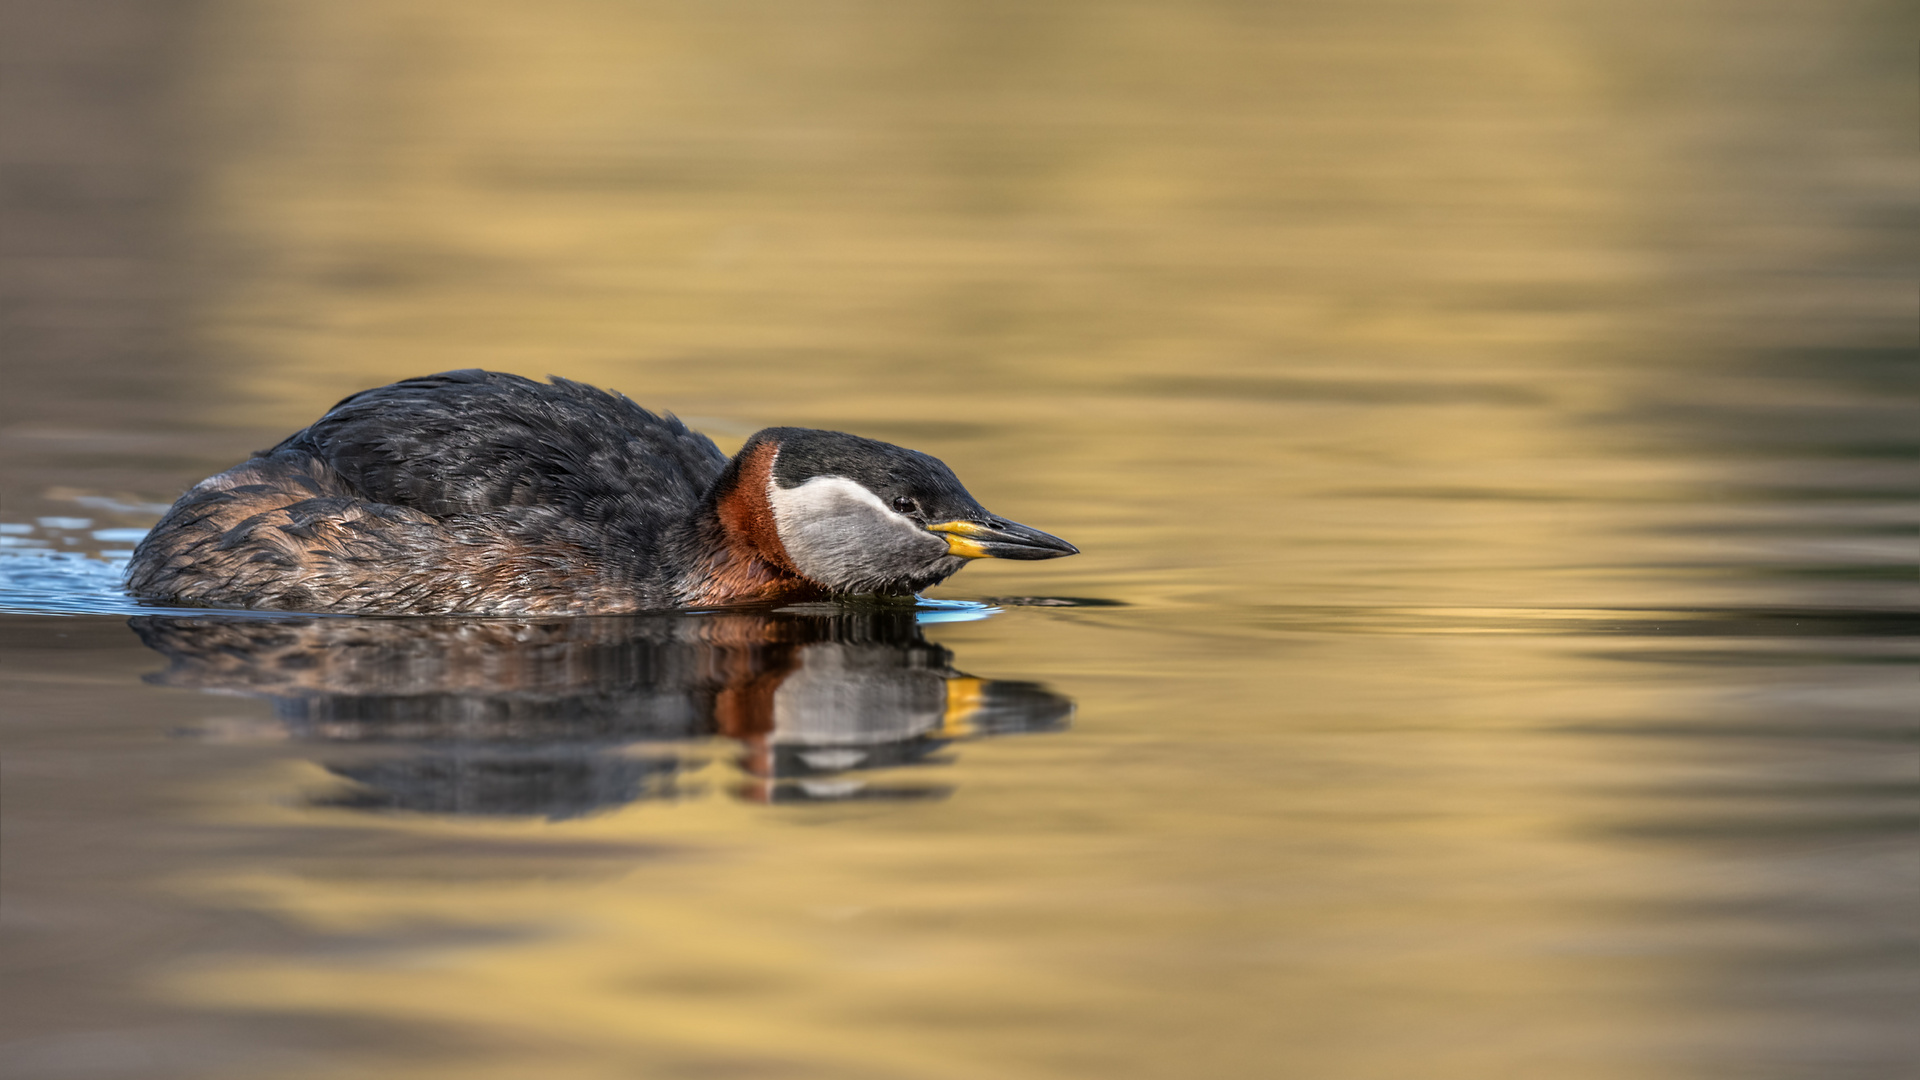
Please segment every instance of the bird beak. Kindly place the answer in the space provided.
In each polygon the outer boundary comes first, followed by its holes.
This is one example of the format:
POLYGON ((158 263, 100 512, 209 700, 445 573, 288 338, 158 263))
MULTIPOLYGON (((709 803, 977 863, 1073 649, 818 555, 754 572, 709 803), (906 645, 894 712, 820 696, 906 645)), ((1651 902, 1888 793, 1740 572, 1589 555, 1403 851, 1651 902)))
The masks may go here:
POLYGON ((1030 527, 993 518, 990 523, 960 520, 928 525, 928 531, 944 534, 948 544, 948 554, 967 559, 996 558, 1019 560, 1041 560, 1077 554, 1079 549, 1064 540, 1030 527))

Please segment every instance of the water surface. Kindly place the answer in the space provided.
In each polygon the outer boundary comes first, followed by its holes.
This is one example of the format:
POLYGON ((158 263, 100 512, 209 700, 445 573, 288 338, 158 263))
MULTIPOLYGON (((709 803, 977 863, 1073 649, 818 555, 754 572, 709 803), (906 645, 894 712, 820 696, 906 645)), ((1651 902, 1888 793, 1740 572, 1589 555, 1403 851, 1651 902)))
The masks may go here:
POLYGON ((1804 1077, 1893 1077, 1915 1058, 1917 485, 1912 17, 1875 4, 727 4, 207 3, 10 5, 0 64, 0 329, 0 1073, 10 1077, 1804 1077), (578 378, 675 412, 731 449, 769 423, 842 428, 936 453, 995 511, 1073 540, 1076 559, 970 567, 921 604, 571 620, 267 618, 146 608, 116 591, 126 551, 175 495, 370 384, 466 365, 578 378))

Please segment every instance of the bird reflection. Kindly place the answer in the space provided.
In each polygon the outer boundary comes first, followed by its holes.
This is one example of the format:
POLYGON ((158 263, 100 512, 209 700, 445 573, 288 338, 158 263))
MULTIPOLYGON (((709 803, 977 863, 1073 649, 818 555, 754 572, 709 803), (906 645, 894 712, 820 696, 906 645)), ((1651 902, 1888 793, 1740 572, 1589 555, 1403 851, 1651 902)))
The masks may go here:
POLYGON ((724 735, 741 743, 739 797, 768 803, 941 798, 951 789, 940 785, 874 782, 864 771, 942 763, 941 750, 962 739, 1062 729, 1074 709, 1071 701, 1036 684, 978 679, 954 670, 950 651, 923 638, 911 609, 575 618, 538 621, 346 618, 282 619, 149 616, 132 619, 133 629, 171 665, 147 680, 162 685, 265 697, 293 739, 339 749, 321 764, 355 786, 317 798, 318 805, 445 814, 575 817, 644 799, 685 795, 683 758, 665 744, 724 735))

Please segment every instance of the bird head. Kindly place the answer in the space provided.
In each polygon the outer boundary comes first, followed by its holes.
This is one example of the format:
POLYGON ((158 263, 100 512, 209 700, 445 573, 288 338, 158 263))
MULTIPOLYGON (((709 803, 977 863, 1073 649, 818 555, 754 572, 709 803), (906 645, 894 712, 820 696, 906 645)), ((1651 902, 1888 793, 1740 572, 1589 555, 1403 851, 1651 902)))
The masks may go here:
POLYGON ((766 557, 835 595, 910 594, 942 581, 975 558, 1038 560, 1076 554, 1079 549, 1055 536, 994 516, 978 503, 943 462, 924 453, 844 433, 801 428, 769 428, 756 433, 736 457, 722 483, 730 489, 720 502, 720 517, 729 532, 746 537, 766 557))

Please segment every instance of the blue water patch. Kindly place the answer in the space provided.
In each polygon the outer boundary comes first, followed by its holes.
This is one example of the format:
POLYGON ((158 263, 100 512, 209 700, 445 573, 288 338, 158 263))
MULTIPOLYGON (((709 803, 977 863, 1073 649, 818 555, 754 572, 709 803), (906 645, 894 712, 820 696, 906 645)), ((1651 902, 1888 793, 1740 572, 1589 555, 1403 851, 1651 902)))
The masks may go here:
POLYGON ((838 601, 817 601, 792 604, 775 609, 779 613, 829 616, 850 611, 913 611, 916 623, 923 625, 975 621, 985 619, 1001 613, 1002 608, 974 601, 943 600, 915 597, 910 603, 904 599, 886 598, 854 598, 838 601))
POLYGON ((0 613, 53 615, 130 614, 158 610, 125 595, 123 584, 132 545, 145 535, 146 528, 94 528, 94 518, 75 516, 42 516, 31 522, 0 522, 0 613))
POLYGON ((986 604, 970 601, 934 600, 919 597, 915 606, 915 620, 921 625, 978 621, 1000 613, 1000 608, 986 604))
POLYGON ((55 550, 45 547, 8 547, 0 550, 0 613, 69 615, 84 614, 130 614, 150 610, 124 594, 122 584, 127 563, 124 557, 110 559, 79 552, 55 550))

